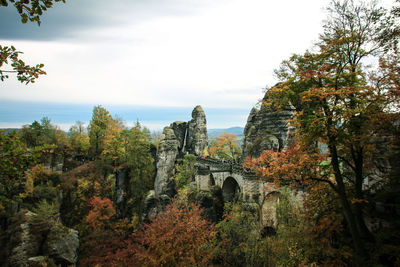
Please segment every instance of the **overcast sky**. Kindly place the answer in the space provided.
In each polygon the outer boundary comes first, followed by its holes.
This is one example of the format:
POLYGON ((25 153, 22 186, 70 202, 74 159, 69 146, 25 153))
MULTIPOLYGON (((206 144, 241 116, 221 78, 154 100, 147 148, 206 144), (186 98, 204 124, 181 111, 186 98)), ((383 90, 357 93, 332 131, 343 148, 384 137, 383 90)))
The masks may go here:
POLYGON ((0 84, 0 101, 72 104, 105 105, 113 106, 122 105, 148 107, 170 107, 187 108, 202 105, 204 109, 230 109, 247 110, 232 126, 240 122, 244 124, 248 112, 263 95, 262 89, 275 83, 273 70, 293 53, 302 53, 316 41, 322 29, 322 22, 325 16, 324 9, 328 4, 328 0, 279 0, 274 1, 260 0, 67 0, 66 4, 58 3, 43 16, 41 26, 32 23, 23 25, 14 7, 0 7, 0 45, 12 45, 24 52, 23 59, 28 63, 44 63, 47 75, 39 78, 36 83, 28 86, 18 83, 14 77, 0 84))

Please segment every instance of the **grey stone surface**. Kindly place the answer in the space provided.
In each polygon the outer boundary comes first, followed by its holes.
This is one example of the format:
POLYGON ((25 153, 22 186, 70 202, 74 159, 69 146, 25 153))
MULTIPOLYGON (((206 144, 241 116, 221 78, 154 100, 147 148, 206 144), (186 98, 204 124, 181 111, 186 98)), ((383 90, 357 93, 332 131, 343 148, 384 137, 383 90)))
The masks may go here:
POLYGON ((196 106, 192 112, 192 120, 188 122, 186 149, 187 152, 196 155, 202 155, 203 151, 208 145, 208 141, 207 126, 206 117, 204 111, 201 106, 196 106))
POLYGON ((54 259, 56 263, 59 263, 71 265, 75 265, 78 259, 79 238, 77 230, 67 228, 62 230, 64 233, 60 234, 60 228, 56 226, 52 228, 53 233, 51 232, 46 240, 44 253, 54 259))
MULTIPOLYGON (((255 157, 259 156, 262 151, 268 149, 272 149, 276 151, 280 151, 288 146, 291 141, 291 135, 294 131, 294 128, 290 126, 288 121, 293 118, 295 109, 292 105, 287 105, 283 110, 278 111, 264 105, 262 105, 260 109, 253 108, 250 113, 244 130, 243 151, 243 159, 247 156, 251 156, 255 157)), ((263 100, 266 101, 266 95, 263 100)))
POLYGON ((158 150, 156 168, 157 166, 157 172, 155 180, 155 195, 158 196, 162 194, 166 191, 169 180, 173 175, 175 162, 177 157, 179 153, 179 147, 180 143, 175 134, 172 128, 168 126, 164 128, 158 150))
POLYGON ((75 266, 78 259, 78 254, 79 242, 78 231, 65 227, 61 223, 56 222, 47 235, 40 238, 31 231, 30 222, 35 213, 27 211, 21 216, 22 220, 17 224, 10 227, 18 230, 13 232, 14 237, 13 238, 11 252, 5 266, 14 266, 19 267, 34 266, 48 260, 50 258, 57 264, 72 266, 75 266))
POLYGON ((187 131, 187 122, 179 121, 175 121, 177 122, 173 122, 170 126, 174 132, 176 138, 177 138, 179 145, 179 152, 184 152, 185 146, 186 137, 187 131))
POLYGON ((174 195, 174 183, 170 179, 174 174, 176 161, 179 155, 189 153, 197 155, 201 155, 203 151, 208 145, 208 140, 206 118, 205 114, 201 106, 196 106, 192 113, 192 120, 188 122, 178 121, 174 122, 169 126, 165 127, 163 131, 157 153, 157 160, 156 164, 157 172, 155 180, 155 196, 159 197, 161 195, 165 194, 171 197, 174 195))
POLYGON ((42 256, 38 256, 34 257, 30 257, 28 260, 28 266, 33 267, 40 267, 47 266, 48 261, 48 257, 42 256))
POLYGON ((38 251, 39 251, 40 245, 38 240, 32 236, 28 222, 32 216, 36 215, 28 210, 24 215, 25 219, 19 226, 20 232, 13 233, 15 235, 19 235, 18 241, 12 249, 11 254, 7 262, 7 266, 11 266, 22 267, 29 266, 28 259, 37 255, 38 251))

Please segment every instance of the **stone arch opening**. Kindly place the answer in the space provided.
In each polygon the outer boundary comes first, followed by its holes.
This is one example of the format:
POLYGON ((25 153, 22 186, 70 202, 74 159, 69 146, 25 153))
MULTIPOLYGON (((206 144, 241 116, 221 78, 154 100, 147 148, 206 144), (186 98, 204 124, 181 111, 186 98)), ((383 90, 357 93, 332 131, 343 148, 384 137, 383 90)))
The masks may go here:
POLYGON ((229 177, 225 179, 225 180, 222 187, 223 197, 225 202, 230 202, 237 201, 239 197, 240 192, 240 188, 239 185, 235 179, 231 177, 229 177))
POLYGON ((264 227, 272 228, 275 229, 277 225, 276 208, 276 207, 279 202, 280 192, 274 191, 268 194, 264 199, 262 206, 262 223, 264 227))
POLYGON ((211 174, 210 173, 209 186, 209 187, 214 186, 215 186, 215 180, 213 175, 211 174))

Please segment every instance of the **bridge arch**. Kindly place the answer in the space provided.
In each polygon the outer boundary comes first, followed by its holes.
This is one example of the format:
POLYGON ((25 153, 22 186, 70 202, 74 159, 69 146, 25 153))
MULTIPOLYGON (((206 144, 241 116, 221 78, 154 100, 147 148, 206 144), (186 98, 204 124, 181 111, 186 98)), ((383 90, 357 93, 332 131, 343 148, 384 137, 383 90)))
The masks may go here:
POLYGON ((223 183, 222 188, 223 197, 225 202, 233 202, 238 200, 240 193, 241 190, 239 185, 238 182, 232 177, 230 176, 226 178, 223 183))
POLYGON ((216 185, 214 177, 212 173, 210 173, 210 175, 208 183, 209 187, 214 186, 216 185))

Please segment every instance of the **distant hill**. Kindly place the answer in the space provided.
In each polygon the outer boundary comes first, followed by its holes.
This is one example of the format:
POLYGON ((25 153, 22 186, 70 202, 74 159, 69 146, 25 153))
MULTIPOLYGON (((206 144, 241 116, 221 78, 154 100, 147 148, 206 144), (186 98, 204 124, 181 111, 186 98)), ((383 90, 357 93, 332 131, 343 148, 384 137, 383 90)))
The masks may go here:
POLYGON ((225 132, 231 133, 237 135, 240 145, 241 143, 241 142, 244 136, 243 137, 244 128, 242 127, 230 127, 232 128, 220 129, 208 129, 208 137, 210 142, 213 140, 215 140, 217 136, 218 136, 225 132))
POLYGON ((0 130, 1 131, 5 130, 5 134, 6 134, 13 131, 17 131, 17 132, 21 130, 18 128, 3 128, 1 129, 0 130))

